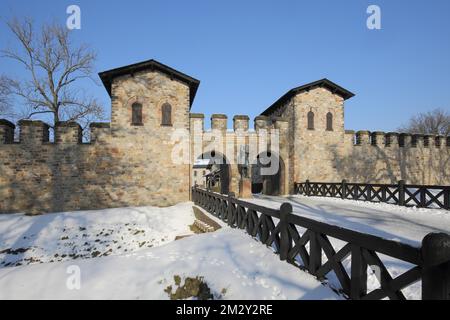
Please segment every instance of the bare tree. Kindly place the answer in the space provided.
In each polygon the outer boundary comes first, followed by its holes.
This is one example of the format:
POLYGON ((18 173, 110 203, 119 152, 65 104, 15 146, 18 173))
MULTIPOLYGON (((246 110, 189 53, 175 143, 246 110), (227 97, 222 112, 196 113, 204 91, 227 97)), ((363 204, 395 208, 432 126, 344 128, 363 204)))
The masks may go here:
POLYGON ((448 111, 441 109, 435 109, 425 113, 421 113, 417 115, 412 117, 407 124, 397 129, 402 132, 409 133, 427 134, 440 135, 450 135, 450 114, 448 111))
POLYGON ((78 80, 91 77, 95 60, 97 55, 85 45, 74 45, 71 41, 71 32, 63 26, 55 23, 44 25, 36 32, 33 22, 29 18, 22 21, 15 19, 7 23, 9 28, 19 43, 20 50, 5 49, 1 51, 3 57, 14 60, 22 65, 27 76, 20 80, 9 78, 4 80, 6 92, 22 101, 21 107, 14 110, 16 114, 20 113, 20 117, 29 118, 48 115, 53 120, 52 125, 60 121, 77 121, 84 125, 93 118, 103 119, 103 108, 96 99, 88 96, 79 88, 75 84, 78 80))

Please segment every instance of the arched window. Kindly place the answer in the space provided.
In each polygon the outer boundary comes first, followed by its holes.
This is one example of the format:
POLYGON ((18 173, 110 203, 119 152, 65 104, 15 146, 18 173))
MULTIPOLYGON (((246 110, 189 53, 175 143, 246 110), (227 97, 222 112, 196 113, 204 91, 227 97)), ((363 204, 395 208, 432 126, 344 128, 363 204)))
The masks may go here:
POLYGON ((326 130, 329 131, 333 131, 333 116, 331 112, 328 112, 326 116, 326 130))
POLYGON ((141 125, 143 124, 142 109, 142 105, 139 103, 133 103, 132 106, 132 125, 141 125))
POLYGON ((162 116, 161 125, 164 126, 172 126, 172 119, 171 114, 172 108, 170 104, 168 103, 164 103, 161 108, 162 116))
POLYGON ((311 111, 309 111, 307 115, 307 126, 308 130, 314 130, 314 113, 311 111))

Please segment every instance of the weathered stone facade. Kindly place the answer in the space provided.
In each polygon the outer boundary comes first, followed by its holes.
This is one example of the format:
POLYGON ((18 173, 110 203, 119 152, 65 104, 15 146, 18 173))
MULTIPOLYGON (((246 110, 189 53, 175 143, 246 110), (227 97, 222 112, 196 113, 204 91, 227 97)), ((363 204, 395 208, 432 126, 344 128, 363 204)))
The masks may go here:
POLYGON ((416 144, 410 143, 414 135, 392 133, 344 130, 344 101, 354 95, 325 79, 302 87, 288 95, 282 100, 272 106, 262 113, 270 117, 281 116, 289 119, 289 135, 291 170, 289 174, 289 185, 291 189, 294 182, 303 182, 307 180, 319 182, 336 182, 345 179, 350 182, 363 183, 397 183, 400 179, 409 184, 428 185, 450 185, 450 144, 449 137, 415 135, 416 144), (314 129, 308 129, 308 112, 314 112, 314 129), (327 128, 327 113, 332 115, 332 129, 327 128), (404 136, 404 143, 399 143, 398 136, 404 136))
POLYGON ((19 212, 38 213, 113 207, 150 205, 167 206, 190 199, 190 187, 193 183, 192 163, 206 153, 224 158, 227 164, 229 179, 228 191, 238 193, 240 176, 237 156, 241 145, 254 145, 251 162, 255 162, 256 156, 268 150, 280 160, 280 171, 271 178, 260 179, 263 186, 263 192, 285 194, 292 192, 294 183, 304 181, 338 181, 344 178, 353 182, 395 182, 400 179, 419 184, 449 184, 450 151, 448 138, 427 137, 418 137, 417 146, 411 146, 411 136, 405 136, 405 145, 400 148, 397 135, 391 134, 386 146, 384 133, 359 132, 356 140, 354 132, 344 130, 344 100, 352 96, 350 92, 326 80, 320 81, 292 90, 254 120, 254 130, 249 129, 249 117, 241 115, 233 117, 233 130, 227 130, 227 115, 212 115, 211 130, 204 130, 204 115, 190 113, 190 107, 194 98, 199 82, 192 78, 153 60, 104 72, 100 76, 111 97, 111 123, 93 123, 90 127, 90 143, 82 143, 80 126, 75 123, 57 123, 54 142, 49 142, 49 126, 41 121, 19 121, 20 141, 14 141, 15 124, 0 119, 0 213, 19 212), (133 104, 140 104, 142 123, 132 123, 133 104), (163 105, 170 105, 170 124, 163 120, 163 105), (308 112, 314 112, 314 129, 308 129, 308 112), (332 115, 332 129, 326 127, 328 112, 332 115), (186 158, 186 161, 174 161, 174 157, 186 158), (178 157, 178 150, 185 155, 178 157))

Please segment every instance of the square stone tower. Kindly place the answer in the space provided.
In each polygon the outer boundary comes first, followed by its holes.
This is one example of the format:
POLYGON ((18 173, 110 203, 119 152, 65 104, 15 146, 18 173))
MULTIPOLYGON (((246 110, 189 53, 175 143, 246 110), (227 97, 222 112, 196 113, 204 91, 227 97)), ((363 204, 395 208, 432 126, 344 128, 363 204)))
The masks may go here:
POLYGON ((112 184, 123 185, 129 185, 128 189, 124 191, 123 202, 136 204, 165 206, 189 200, 190 194, 190 165, 181 158, 185 156, 189 162, 189 111, 199 85, 199 81, 154 60, 150 60, 135 64, 103 72, 99 74, 102 81, 111 97, 111 138, 109 142, 114 159, 112 184), (177 149, 181 150, 185 149, 187 154, 175 155, 177 149))
POLYGON ((289 156, 290 160, 289 185, 293 186, 295 182, 304 181, 308 179, 312 181, 339 181, 340 177, 336 169, 337 155, 343 152, 345 139, 344 118, 344 101, 354 96, 354 94, 327 79, 323 79, 290 90, 261 114, 272 118, 280 116, 287 118, 289 122, 289 156))

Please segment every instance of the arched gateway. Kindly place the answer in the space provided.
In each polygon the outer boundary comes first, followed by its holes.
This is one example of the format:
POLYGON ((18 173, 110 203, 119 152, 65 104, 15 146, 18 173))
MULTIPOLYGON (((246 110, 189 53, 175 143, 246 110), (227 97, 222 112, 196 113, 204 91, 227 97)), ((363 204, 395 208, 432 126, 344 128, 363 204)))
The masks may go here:
POLYGON ((284 184, 285 174, 285 168, 283 159, 276 153, 269 152, 267 153, 263 153, 258 155, 256 160, 251 169, 252 187, 252 193, 256 194, 275 195, 281 195, 285 194, 284 184))
POLYGON ((287 143, 287 120, 279 117, 272 118, 260 116, 255 119, 254 130, 249 130, 249 118, 245 116, 234 116, 233 121, 233 131, 227 129, 227 117, 223 115, 211 115, 211 130, 204 131, 204 116, 200 114, 190 114, 191 150, 192 167, 191 178, 192 184, 202 185, 224 194, 231 192, 239 195, 242 170, 242 150, 248 150, 247 160, 247 170, 252 187, 252 192, 273 195, 280 195, 289 193, 285 159, 289 159, 287 143), (202 175, 203 181, 198 178, 202 175))

